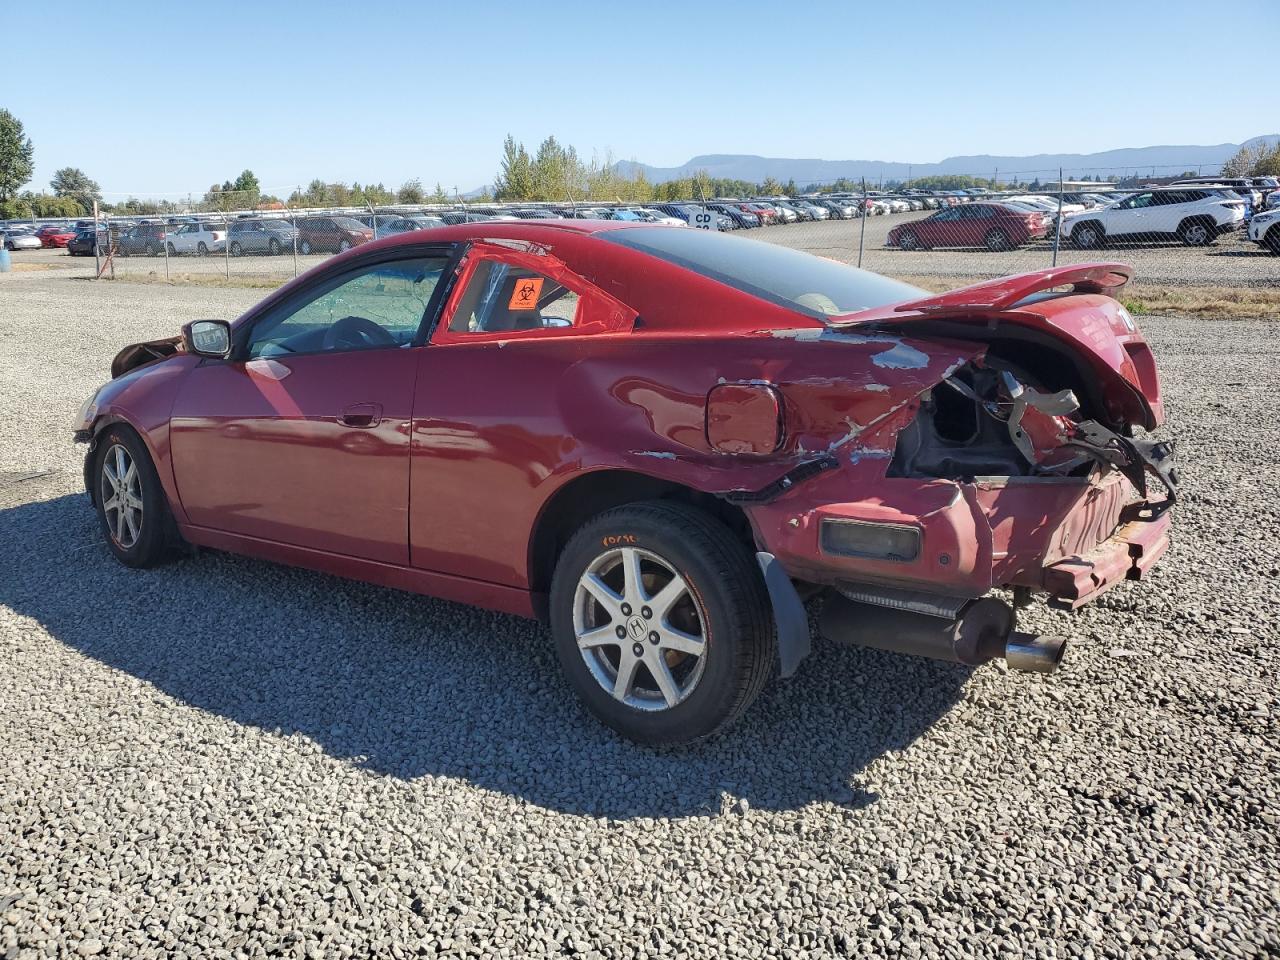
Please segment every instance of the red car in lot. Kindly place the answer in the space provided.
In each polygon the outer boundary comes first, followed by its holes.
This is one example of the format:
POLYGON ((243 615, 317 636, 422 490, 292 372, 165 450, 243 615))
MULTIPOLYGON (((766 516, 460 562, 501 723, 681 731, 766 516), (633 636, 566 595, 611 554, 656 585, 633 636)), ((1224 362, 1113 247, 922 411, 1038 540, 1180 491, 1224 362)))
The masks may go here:
POLYGON ((603 721, 638 741, 669 744, 711 735, 745 711, 775 667, 791 675, 810 648, 805 601, 823 596, 821 630, 832 639, 975 664, 1003 656, 1012 667, 1048 671, 1059 663, 1062 639, 1019 633, 1001 586, 1073 609, 1124 580, 1140 579, 1165 549, 1175 483, 1170 446, 1144 436, 1165 418, 1152 351, 1115 295, 1131 274, 1121 263, 1086 264, 1006 278, 939 295, 780 246, 704 231, 597 220, 467 223, 388 238, 338 256, 281 288, 235 321, 193 321, 177 336, 124 348, 112 363, 112 379, 83 405, 74 435, 88 446, 84 478, 110 551, 131 567, 158 564, 184 541, 546 620, 573 690, 603 721))
POLYGON ((65 247, 75 237, 75 230, 64 226, 47 225, 38 229, 35 234, 40 239, 42 247, 46 248, 65 247))
POLYGON ((993 251, 1005 251, 1046 236, 1049 227, 1042 214, 1025 211, 1000 203, 969 203, 942 209, 928 217, 899 225, 890 230, 885 245, 910 250, 937 247, 984 247, 993 251))

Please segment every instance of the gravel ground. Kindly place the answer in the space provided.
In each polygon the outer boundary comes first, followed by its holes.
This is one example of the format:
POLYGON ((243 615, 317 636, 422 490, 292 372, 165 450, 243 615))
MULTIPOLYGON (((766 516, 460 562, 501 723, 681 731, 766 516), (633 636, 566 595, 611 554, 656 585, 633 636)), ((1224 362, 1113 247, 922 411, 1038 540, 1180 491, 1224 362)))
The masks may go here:
MULTIPOLYGON (((1078 251, 1065 241, 1059 251, 1059 264, 1117 258, 1134 265, 1140 282, 1182 285, 1268 286, 1280 285, 1280 259, 1249 241, 1243 232, 1221 238, 1208 248, 1189 248, 1177 241, 1112 247, 1099 251, 1078 251)), ((906 251, 884 246, 891 227, 927 216, 922 212, 871 217, 867 220, 863 256, 863 267, 890 274, 965 278, 1001 275, 1044 268, 1052 264, 1052 240, 1036 242, 1007 253, 995 254, 982 250, 950 250, 906 251)), ((746 231, 738 235, 775 242, 831 258, 857 263, 860 220, 793 224, 746 231)), ((169 267, 172 278, 230 275, 234 278, 289 279, 295 274, 292 255, 229 258, 216 255, 203 258, 185 256, 170 258, 169 267)), ((63 250, 15 252, 14 259, 76 269, 77 274, 92 275, 94 262, 91 258, 69 257, 63 250)), ((164 258, 132 257, 116 259, 116 276, 165 278, 164 258)), ((298 256, 299 273, 325 260, 326 255, 298 256)))
POLYGON ((1145 319, 1160 359, 1186 478, 1175 547, 1147 584, 1121 587, 1074 617, 1031 608, 1023 627, 1066 632, 1073 640, 1064 669, 1052 677, 1020 676, 820 644, 794 681, 773 683, 741 723, 723 738, 697 748, 655 753, 619 740, 579 712, 559 675, 546 631, 516 619, 210 552, 149 573, 119 567, 99 542, 68 424, 121 343, 169 333, 190 318, 233 314, 257 292, 81 282, 61 273, 0 275, 0 906, 0 957, 527 956, 1275 957, 1280 951, 1280 701, 1277 697, 1280 350, 1267 324, 1145 319))

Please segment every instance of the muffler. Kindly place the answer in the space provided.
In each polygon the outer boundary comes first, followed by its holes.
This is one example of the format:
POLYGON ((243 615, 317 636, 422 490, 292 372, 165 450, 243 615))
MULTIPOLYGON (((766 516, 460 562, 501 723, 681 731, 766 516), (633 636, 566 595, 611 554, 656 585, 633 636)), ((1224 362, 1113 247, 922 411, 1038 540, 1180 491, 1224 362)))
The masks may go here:
MULTIPOLYGON (((901 609, 901 604, 891 607, 863 599, 855 600, 833 590, 826 599, 820 621, 820 630, 823 636, 833 641, 972 665, 977 665, 1002 657, 1012 669, 1045 673, 1052 672, 1061 660, 1065 647, 1065 638, 1043 637, 1014 631, 1015 615, 1011 606, 995 598, 982 598, 962 603, 954 616, 941 616, 901 609)), ((868 591, 859 590, 859 597, 868 597, 868 591)))
POLYGON ((1015 631, 1010 634, 1004 654, 1007 665, 1012 669, 1028 672, 1051 673, 1059 666, 1066 648, 1066 638, 1058 636, 1039 636, 1015 631))

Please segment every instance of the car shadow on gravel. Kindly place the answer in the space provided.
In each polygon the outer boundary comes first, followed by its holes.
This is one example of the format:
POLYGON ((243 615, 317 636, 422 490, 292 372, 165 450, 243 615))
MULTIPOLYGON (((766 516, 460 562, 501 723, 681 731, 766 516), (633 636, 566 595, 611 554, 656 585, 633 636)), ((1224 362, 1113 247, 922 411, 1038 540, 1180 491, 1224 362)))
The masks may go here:
MULTIPOLYGON (((561 812, 622 818, 716 815, 744 800, 754 808, 785 810, 825 801, 859 808, 877 799, 859 787, 859 773, 878 756, 907 747, 962 698, 968 668, 820 643, 795 679, 772 682, 746 716, 723 737, 692 747, 655 751, 624 741, 581 712, 561 676, 546 629, 526 620, 208 551, 155 570, 134 572, 119 565, 102 544, 92 510, 82 494, 0 509, 0 603, 36 621, 60 643, 152 685, 183 704, 282 736, 302 734, 336 759, 394 778, 452 777, 561 812)), ((153 722, 170 723, 161 707, 153 722)))

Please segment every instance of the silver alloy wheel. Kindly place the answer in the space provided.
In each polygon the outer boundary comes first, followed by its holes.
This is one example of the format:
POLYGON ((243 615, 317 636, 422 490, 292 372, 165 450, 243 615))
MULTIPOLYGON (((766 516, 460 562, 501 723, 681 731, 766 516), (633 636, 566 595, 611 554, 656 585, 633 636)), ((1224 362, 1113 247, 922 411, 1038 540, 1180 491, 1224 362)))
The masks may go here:
POLYGON ((913 250, 917 245, 917 241, 915 236, 912 232, 908 231, 901 235, 899 242, 901 249, 906 250, 913 250))
POLYGON ((350 242, 345 239, 340 241, 339 248, 339 253, 344 253, 351 248, 350 242))
POLYGON ((639 710, 658 711, 672 708, 690 696, 702 677, 707 659, 706 619, 697 598, 675 566, 653 552, 635 547, 621 547, 601 553, 581 575, 574 596, 573 624, 578 648, 590 672, 602 688, 622 703, 639 710))
POLYGON ((1207 243, 1209 236, 1208 228, 1202 222, 1190 225, 1185 232, 1185 240, 1191 245, 1203 245, 1207 243))
POLYGON ((308 255, 311 253, 312 249, 310 242, 304 240, 301 245, 301 251, 304 255, 308 255))
POLYGON ((123 549, 129 549, 136 543, 141 531, 143 519, 143 506, 140 475, 136 464, 125 447, 117 443, 108 450, 102 462, 100 492, 104 513, 113 540, 123 549))

